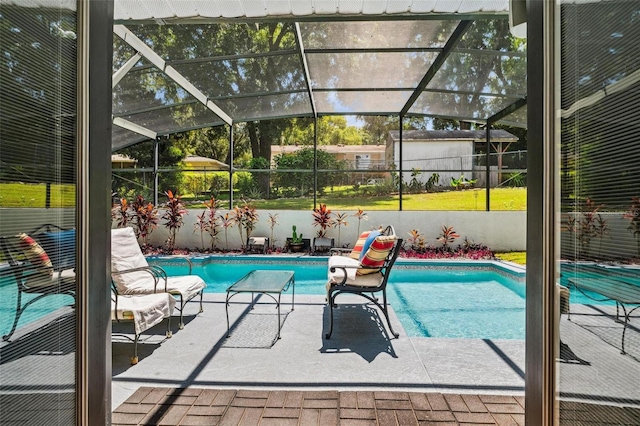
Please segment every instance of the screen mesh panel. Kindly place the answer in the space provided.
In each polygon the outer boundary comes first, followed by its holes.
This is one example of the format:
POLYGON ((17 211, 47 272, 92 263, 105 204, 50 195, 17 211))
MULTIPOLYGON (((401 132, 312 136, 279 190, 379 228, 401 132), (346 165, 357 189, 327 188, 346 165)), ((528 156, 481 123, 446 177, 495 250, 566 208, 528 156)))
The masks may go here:
POLYGON ((388 114, 392 114, 404 105, 411 95, 412 91, 391 91, 380 90, 376 91, 342 91, 314 92, 317 111, 324 114, 339 113, 378 113, 386 111, 388 114))
POLYGON ((182 130, 215 126, 224 124, 224 122, 211 111, 199 102, 185 105, 178 105, 173 107, 124 116, 122 118, 141 126, 152 130, 160 134, 166 134, 182 130))
POLYGON ((130 113, 142 109, 147 109, 165 106, 170 106, 178 103, 193 102, 197 100, 183 88, 176 83, 163 72, 155 68, 146 68, 139 70, 132 70, 112 89, 113 96, 112 109, 114 114, 130 113))
POLYGON ((2 424, 41 425, 75 425, 76 372, 76 314, 74 296, 77 292, 73 271, 75 266, 76 168, 77 28, 75 11, 52 8, 42 8, 30 2, 14 2, 0 5, 0 47, 3 59, 0 71, 0 260, 0 419, 2 424), (71 277, 66 281, 57 280, 56 275, 61 270, 69 271, 71 277), (27 291, 27 284, 42 286, 36 291, 27 291))
POLYGON ((360 53, 308 53, 307 58, 312 88, 381 88, 415 88, 423 77, 426 71, 431 65, 437 54, 432 52, 364 52, 360 53), (367 78, 363 79, 363 72, 366 72, 367 78))
POLYGON ((525 104, 525 106, 513 112, 497 122, 497 124, 509 125, 510 126, 527 128, 527 114, 528 108, 525 104))
POLYGON ((275 117, 286 117, 306 115, 312 114, 311 106, 308 93, 306 91, 296 93, 276 94, 265 96, 241 97, 222 100, 216 100, 217 104, 231 115, 236 121, 249 121, 263 119, 271 119, 275 117))
POLYGON ((442 47, 459 22, 448 20, 446 21, 378 21, 356 22, 326 22, 300 23, 303 43, 305 49, 329 49, 352 48, 360 49, 377 48, 438 48, 442 47))
POLYGON ((474 119, 484 119, 493 115, 514 102, 515 99, 495 96, 463 94, 435 92, 430 92, 424 91, 418 98, 409 112, 412 113, 428 115, 436 115, 474 119))
POLYGON ((292 54, 252 58, 239 58, 182 64, 176 64, 175 68, 204 93, 213 98, 269 92, 275 92, 287 90, 306 90, 306 85, 304 79, 304 72, 302 68, 299 55, 292 54))
POLYGON ((520 96, 526 94, 526 57, 510 56, 478 51, 474 53, 452 53, 447 59, 434 78, 428 84, 427 89, 435 90, 440 89, 459 91, 467 91, 477 93, 498 94, 520 96))

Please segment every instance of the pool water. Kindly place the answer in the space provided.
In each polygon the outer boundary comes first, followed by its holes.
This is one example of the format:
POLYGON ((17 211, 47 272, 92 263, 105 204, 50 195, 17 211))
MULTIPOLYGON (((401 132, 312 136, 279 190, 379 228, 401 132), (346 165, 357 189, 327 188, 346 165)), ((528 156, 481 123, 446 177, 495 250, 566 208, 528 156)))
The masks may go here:
MULTIPOLYGON (((389 301, 408 335, 419 337, 502 339, 525 339, 525 291, 524 274, 510 274, 487 262, 483 268, 471 263, 455 265, 398 260, 394 267, 387 290, 389 301)), ((324 295, 327 276, 327 258, 315 258, 303 261, 261 261, 259 257, 250 261, 214 260, 209 259, 195 260, 193 273, 201 275, 207 283, 206 292, 224 293, 229 286, 253 269, 279 270, 291 270, 295 272, 295 294, 324 295)), ((158 258, 155 263, 162 266, 171 275, 186 274, 188 269, 176 263, 158 258)))
MULTIPOLYGON (((14 321, 17 304, 17 296, 18 292, 15 280, 12 275, 0 276, 0 336, 4 336, 10 331, 14 321)), ((18 328, 35 321, 63 307, 74 303, 73 297, 66 295, 49 295, 30 305, 22 314, 18 323, 18 328)), ((38 295, 22 293, 22 307, 30 300, 38 295)))

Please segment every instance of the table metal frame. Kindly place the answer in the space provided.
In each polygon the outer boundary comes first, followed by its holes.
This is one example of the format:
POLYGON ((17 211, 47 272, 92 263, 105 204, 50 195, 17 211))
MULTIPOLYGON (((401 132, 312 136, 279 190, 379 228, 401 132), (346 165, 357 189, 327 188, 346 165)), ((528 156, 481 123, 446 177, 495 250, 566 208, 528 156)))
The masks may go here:
POLYGON ((228 309, 231 298, 236 295, 242 293, 251 293, 251 302, 250 306, 253 310, 255 303, 254 294, 258 293, 266 295, 272 298, 276 304, 278 315, 278 330, 277 339, 280 339, 281 325, 281 296, 283 291, 287 291, 290 285, 292 288, 292 304, 291 311, 294 311, 295 289, 295 279, 293 271, 267 270, 253 270, 227 288, 225 305, 227 325, 227 333, 226 337, 230 337, 230 325, 228 309), (279 290, 261 290, 258 286, 242 288, 237 288, 238 284, 243 284, 255 276, 260 276, 264 274, 270 274, 277 273, 281 274, 286 272, 290 274, 283 282, 279 290), (277 293, 277 299, 273 296, 277 293))

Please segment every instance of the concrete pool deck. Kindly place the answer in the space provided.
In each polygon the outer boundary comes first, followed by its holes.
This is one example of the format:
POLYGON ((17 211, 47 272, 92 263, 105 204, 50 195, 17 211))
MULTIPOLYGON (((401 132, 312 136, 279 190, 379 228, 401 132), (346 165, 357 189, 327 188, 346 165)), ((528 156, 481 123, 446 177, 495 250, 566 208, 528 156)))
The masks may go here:
MULTIPOLYGON (((392 311, 391 320, 401 338, 391 340, 378 312, 362 306, 363 298, 346 299, 337 312, 334 334, 329 342, 322 337, 329 323, 322 296, 296 296, 296 307, 283 322, 282 338, 270 348, 246 348, 229 346, 254 346, 274 336, 276 312, 272 304, 259 304, 253 312, 247 309, 248 296, 231 306, 232 334, 227 340, 223 294, 206 294, 204 313, 197 315, 198 304, 190 301, 186 311, 187 327, 178 331, 176 316, 172 322, 173 338, 164 340, 165 323, 154 328, 140 347, 140 363, 132 367, 128 361, 134 346, 113 336, 112 424, 290 424, 295 417, 297 424, 323 424, 326 415, 342 424, 385 424, 392 416, 399 425, 409 418, 422 425, 437 419, 475 424, 521 424, 523 418, 524 368, 524 341, 420 338, 407 337, 392 311), (262 410, 260 420, 255 420, 256 409, 262 410)), ((560 323, 562 348, 558 362, 561 415, 566 420, 593 419, 595 423, 638 424, 640 420, 640 390, 635 379, 640 372, 640 331, 635 314, 627 333, 627 355, 620 354, 621 323, 614 322, 615 306, 571 305, 571 322, 564 315, 560 323)), ((59 331, 73 329, 74 311, 68 307, 29 326, 20 328, 10 342, 0 342, 0 411, 3 421, 32 414, 30 407, 47 402, 52 411, 37 411, 42 416, 74 415, 74 334, 59 331)), ((131 333, 132 324, 113 324, 113 330, 131 333)), ((285 295, 282 308, 287 314, 290 300, 285 295)))
MULTIPOLYGON (((152 335, 146 343, 139 345, 140 362, 132 367, 128 361, 133 347, 130 343, 113 343, 113 404, 114 411, 140 388, 196 388, 228 390, 313 391, 383 391, 518 396, 524 395, 524 340, 443 339, 407 337, 395 314, 391 313, 392 325, 401 337, 391 340, 383 317, 378 310, 362 304, 365 300, 358 297, 343 296, 335 315, 334 333, 329 341, 323 338, 330 323, 323 296, 296 295, 294 311, 290 312, 290 294, 284 293, 282 308, 284 319, 280 338, 271 348, 226 347, 231 346, 250 346, 264 338, 262 329, 272 333, 277 316, 273 303, 263 298, 253 311, 248 308, 249 295, 237 295, 229 310, 232 326, 231 337, 226 340, 226 324, 223 294, 205 294, 204 312, 197 315, 197 303, 191 302, 187 307, 185 328, 179 331, 173 322, 173 338, 164 340, 164 323, 151 330, 152 335)), ((113 326, 126 332, 127 324, 113 326)))

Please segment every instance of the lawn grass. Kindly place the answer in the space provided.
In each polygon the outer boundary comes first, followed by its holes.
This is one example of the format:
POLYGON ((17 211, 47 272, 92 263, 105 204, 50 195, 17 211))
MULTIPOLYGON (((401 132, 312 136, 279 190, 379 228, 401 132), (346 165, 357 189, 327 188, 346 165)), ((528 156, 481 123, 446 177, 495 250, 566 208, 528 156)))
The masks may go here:
MULTIPOLYGON (((485 189, 474 189, 473 190, 451 191, 433 193, 403 194, 403 210, 469 211, 483 211, 486 207, 485 189)), ((317 197, 318 203, 324 203, 332 210, 351 210, 359 208, 366 210, 399 210, 399 198, 398 194, 388 195, 367 195, 346 191, 337 190, 317 197)), ((526 188, 497 188, 490 191, 491 210, 502 211, 502 210, 519 211, 526 211, 526 188)), ((286 198, 266 200, 255 200, 251 202, 257 209, 266 210, 311 210, 313 206, 313 198, 309 197, 301 198, 286 198)), ((192 207, 201 208, 205 205, 196 205, 192 207)))
MULTIPOLYGON (((37 207, 44 208, 46 197, 46 184, 17 183, 4 183, 0 185, 0 207, 37 207)), ((75 185, 71 184, 51 184, 50 207, 55 208, 74 207, 76 203, 75 196, 75 185)))
POLYGON ((501 260, 508 261, 522 265, 526 265, 526 252, 504 252, 500 253, 494 253, 495 257, 501 260))
MULTIPOLYGON (((484 188, 467 190, 403 195, 403 210, 474 211, 485 211, 486 201, 484 188)), ((353 210, 359 208, 366 210, 399 210, 399 198, 398 194, 380 195, 365 194, 350 187, 336 188, 317 198, 318 202, 326 204, 331 210, 353 210)), ((46 186, 42 184, 12 183, 2 183, 0 187, 0 207, 45 207, 46 186)), ((503 210, 520 211, 526 210, 526 188, 497 188, 490 191, 491 210, 499 211, 503 210)), ((301 197, 299 198, 285 198, 266 200, 254 200, 253 205, 260 210, 311 210, 313 206, 313 197, 301 197)), ((75 207, 75 186, 70 184, 51 184, 51 207, 75 207)), ((204 204, 190 203, 189 208, 204 208, 204 204)), ((236 197, 235 204, 241 203, 240 199, 236 197)), ((189 201, 189 197, 185 196, 182 200, 189 201)))

